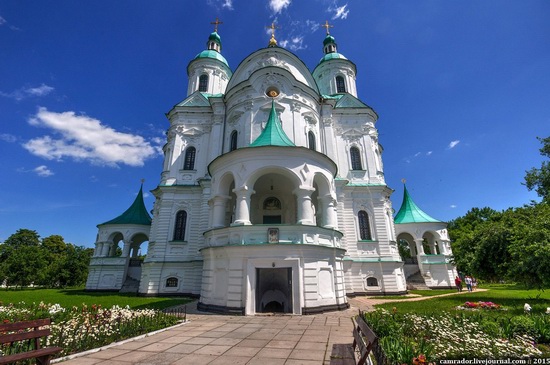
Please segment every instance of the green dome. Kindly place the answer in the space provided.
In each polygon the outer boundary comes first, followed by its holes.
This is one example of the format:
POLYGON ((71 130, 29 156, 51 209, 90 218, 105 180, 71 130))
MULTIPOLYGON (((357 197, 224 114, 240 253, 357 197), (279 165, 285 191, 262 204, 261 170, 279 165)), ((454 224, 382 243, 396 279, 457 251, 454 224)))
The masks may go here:
POLYGON ((195 59, 206 58, 210 58, 215 59, 221 62, 227 66, 229 69, 229 66, 226 60, 219 52, 212 50, 205 50, 201 52, 195 57, 195 59))
POLYGON ((332 43, 336 44, 335 39, 333 36, 329 35, 327 35, 324 40, 323 43, 324 47, 325 46, 330 43, 332 43))
POLYGON ((396 224, 415 223, 431 223, 436 222, 438 223, 442 221, 437 220, 430 216, 419 208, 414 202, 411 198, 405 186, 404 187, 404 192, 403 201, 400 209, 396 216, 395 215, 394 221, 396 224))
POLYGON ((221 39, 217 32, 212 32, 214 33, 211 33, 208 39, 210 40, 208 41, 215 41, 219 43, 221 46, 221 39))
POLYGON ((335 59, 347 60, 347 58, 343 56, 343 55, 336 52, 332 52, 327 54, 321 59, 319 63, 335 59))

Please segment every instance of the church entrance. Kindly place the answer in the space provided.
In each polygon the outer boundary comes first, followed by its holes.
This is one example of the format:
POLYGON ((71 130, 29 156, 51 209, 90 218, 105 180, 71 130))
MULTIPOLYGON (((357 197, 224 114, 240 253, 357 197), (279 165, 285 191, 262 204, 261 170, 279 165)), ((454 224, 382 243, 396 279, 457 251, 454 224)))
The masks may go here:
POLYGON ((292 302, 292 268, 256 268, 256 313, 265 313, 269 312, 282 313, 292 313, 293 309, 292 302))

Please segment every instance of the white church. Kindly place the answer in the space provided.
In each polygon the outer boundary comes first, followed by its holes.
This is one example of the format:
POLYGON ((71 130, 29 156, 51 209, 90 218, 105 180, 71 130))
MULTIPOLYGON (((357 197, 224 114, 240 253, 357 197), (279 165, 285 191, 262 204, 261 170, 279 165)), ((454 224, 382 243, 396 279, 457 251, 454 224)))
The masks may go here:
POLYGON ((348 308, 347 296, 404 294, 411 282, 431 288, 453 287, 456 273, 445 223, 430 217, 414 203, 405 189, 402 207, 394 218, 390 196, 393 190, 386 185, 376 124, 378 116, 374 110, 358 98, 356 86, 356 65, 338 52, 336 40, 328 31, 323 43, 324 54, 312 72, 295 54, 277 45, 273 27, 268 46, 251 53, 232 71, 224 57, 217 28, 208 38, 207 47, 189 62, 187 97, 168 112, 169 125, 160 182, 152 192, 156 198, 151 218, 144 204, 141 189, 133 204, 120 216, 99 225, 94 254, 91 260, 86 289, 101 291, 132 291, 145 296, 188 295, 199 297, 198 310, 249 315, 265 312, 308 314, 348 308), (149 244, 145 258, 139 256, 140 247, 149 244), (399 242, 403 245, 407 258, 400 257, 399 242))

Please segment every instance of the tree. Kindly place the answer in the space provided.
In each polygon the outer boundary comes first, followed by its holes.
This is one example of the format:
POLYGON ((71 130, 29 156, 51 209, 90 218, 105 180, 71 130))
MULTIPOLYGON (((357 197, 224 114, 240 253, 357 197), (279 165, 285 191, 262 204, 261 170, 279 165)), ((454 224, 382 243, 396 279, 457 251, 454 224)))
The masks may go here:
POLYGON ((516 209, 515 213, 516 217, 513 232, 512 242, 509 248, 511 263, 508 274, 509 278, 517 282, 523 283, 529 287, 544 289, 550 288, 550 204, 544 202, 516 209))
MULTIPOLYGON (((550 161, 543 161, 540 169, 532 167, 529 171, 526 171, 525 180, 524 184, 530 192, 533 188, 541 198, 546 202, 550 202, 550 161)), ((543 145, 543 147, 539 149, 541 155, 550 158, 550 137, 543 138, 537 137, 537 138, 543 145)))
POLYGON ((502 214, 488 207, 483 208, 473 208, 463 216, 456 219, 448 223, 448 230, 451 242, 453 253, 453 260, 459 271, 471 274, 474 274, 475 271, 472 265, 476 257, 476 252, 480 243, 477 236, 484 236, 478 227, 482 225, 486 222, 498 219, 502 214))

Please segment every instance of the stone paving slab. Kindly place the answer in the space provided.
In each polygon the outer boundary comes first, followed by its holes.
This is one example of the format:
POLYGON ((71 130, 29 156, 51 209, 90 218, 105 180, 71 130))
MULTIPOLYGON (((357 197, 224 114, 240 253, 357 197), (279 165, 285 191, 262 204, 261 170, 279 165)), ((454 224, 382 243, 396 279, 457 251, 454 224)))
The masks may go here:
POLYGON ((349 343, 353 341, 352 332, 353 326, 351 318, 357 314, 359 307, 363 310, 370 309, 369 301, 354 298, 350 300, 351 308, 347 310, 308 316, 278 315, 238 316, 203 313, 190 309, 187 323, 150 336, 117 345, 104 350, 62 362, 62 365, 198 365, 204 364, 215 365, 222 364, 253 365, 329 365, 333 343, 349 343))

